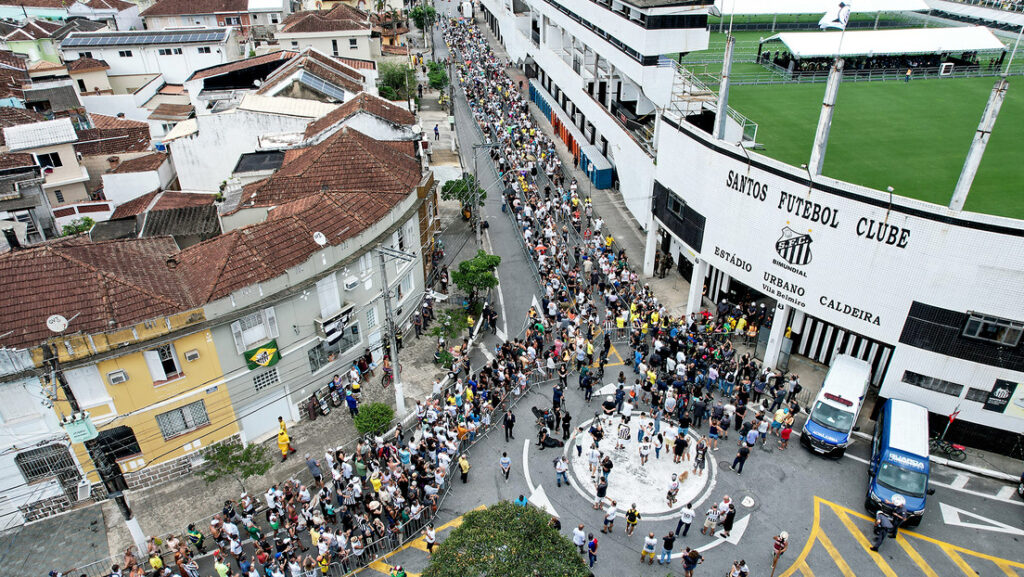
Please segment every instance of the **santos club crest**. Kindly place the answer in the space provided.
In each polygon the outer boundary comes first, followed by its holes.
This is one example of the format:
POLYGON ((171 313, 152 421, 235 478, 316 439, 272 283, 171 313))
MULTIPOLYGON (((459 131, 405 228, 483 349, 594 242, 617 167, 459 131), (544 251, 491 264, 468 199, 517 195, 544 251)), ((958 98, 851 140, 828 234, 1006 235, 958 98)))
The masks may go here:
POLYGON ((785 261, 793 265, 800 266, 806 265, 810 263, 812 258, 811 247, 812 239, 809 234, 801 234, 794 231, 787 226, 782 229, 782 235, 775 244, 776 251, 785 261))

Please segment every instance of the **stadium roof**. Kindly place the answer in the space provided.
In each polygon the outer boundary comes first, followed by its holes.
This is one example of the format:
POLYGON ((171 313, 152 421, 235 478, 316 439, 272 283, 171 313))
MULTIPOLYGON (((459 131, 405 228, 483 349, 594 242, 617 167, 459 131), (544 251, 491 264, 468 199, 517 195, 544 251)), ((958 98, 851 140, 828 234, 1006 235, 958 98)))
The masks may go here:
POLYGON ((950 52, 1006 50, 1004 45, 986 26, 966 27, 851 31, 838 32, 779 33, 762 42, 781 41, 797 59, 818 57, 892 55, 931 54, 950 52), (841 54, 839 43, 842 36, 841 54))
MULTIPOLYGON (((715 6, 722 15, 773 15, 796 14, 824 14, 834 7, 836 0, 715 0, 715 6)), ((855 0, 850 3, 851 13, 868 13, 914 11, 927 11, 929 7, 924 0, 855 0)))
POLYGON ((989 7, 968 5, 960 3, 941 0, 928 0, 929 8, 962 17, 980 21, 985 21, 1018 27, 1024 26, 1024 14, 989 7))
POLYGON ((159 31, 97 32, 75 32, 68 36, 61 44, 61 48, 80 47, 137 46, 156 44, 213 43, 223 43, 229 36, 230 30, 226 28, 207 28, 203 29, 174 29, 159 31))

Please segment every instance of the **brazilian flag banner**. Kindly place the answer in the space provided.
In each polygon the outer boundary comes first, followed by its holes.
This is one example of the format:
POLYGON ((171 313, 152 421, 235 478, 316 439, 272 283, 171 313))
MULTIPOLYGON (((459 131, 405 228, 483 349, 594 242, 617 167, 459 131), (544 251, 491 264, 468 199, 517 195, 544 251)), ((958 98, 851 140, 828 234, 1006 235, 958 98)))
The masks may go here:
POLYGON ((243 355, 250 370, 262 367, 267 367, 272 366, 280 360, 280 353, 275 339, 265 344, 253 349, 246 351, 243 355))

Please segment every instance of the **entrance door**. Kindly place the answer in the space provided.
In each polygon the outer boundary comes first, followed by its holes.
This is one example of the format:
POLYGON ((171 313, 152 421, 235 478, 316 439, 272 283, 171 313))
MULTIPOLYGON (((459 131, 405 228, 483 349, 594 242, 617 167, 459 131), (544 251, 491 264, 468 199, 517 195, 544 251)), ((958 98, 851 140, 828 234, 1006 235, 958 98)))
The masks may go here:
POLYGON ((247 443, 257 442, 277 433, 278 426, 277 416, 281 416, 290 421, 289 399, 285 397, 263 406, 258 402, 244 408, 239 411, 242 432, 247 443))
POLYGON ((687 281, 693 283, 692 278, 694 270, 694 265, 684 255, 681 250, 677 256, 677 268, 682 277, 686 279, 687 281))

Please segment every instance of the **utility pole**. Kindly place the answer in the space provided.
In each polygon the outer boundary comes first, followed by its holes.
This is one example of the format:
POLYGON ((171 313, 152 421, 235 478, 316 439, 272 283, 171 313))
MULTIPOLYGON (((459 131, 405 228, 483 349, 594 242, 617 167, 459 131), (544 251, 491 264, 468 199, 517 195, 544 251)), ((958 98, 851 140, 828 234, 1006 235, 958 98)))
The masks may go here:
MULTIPOLYGON (((100 478, 108 492, 108 496, 114 500, 124 518, 133 540, 140 553, 145 555, 146 549, 146 538, 137 519, 133 514, 123 492, 127 489, 127 485, 119 466, 111 460, 109 455, 95 439, 83 442, 100 478)), ((59 356, 53 344, 44 345, 44 362, 53 370, 53 380, 62 392, 70 407, 73 417, 79 415, 82 411, 75 395, 68 383, 59 362, 59 356)))
POLYGON ((403 418, 407 413, 404 392, 404 386, 401 379, 401 372, 396 335, 398 328, 394 315, 385 257, 391 257, 410 262, 416 260, 416 255, 385 247, 379 243, 375 249, 378 255, 383 287, 382 292, 385 308, 385 326, 389 340, 390 358, 394 375, 393 382, 397 415, 403 418))

